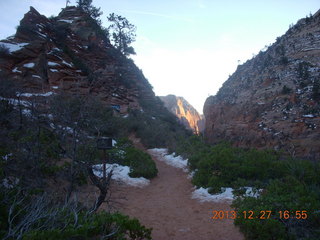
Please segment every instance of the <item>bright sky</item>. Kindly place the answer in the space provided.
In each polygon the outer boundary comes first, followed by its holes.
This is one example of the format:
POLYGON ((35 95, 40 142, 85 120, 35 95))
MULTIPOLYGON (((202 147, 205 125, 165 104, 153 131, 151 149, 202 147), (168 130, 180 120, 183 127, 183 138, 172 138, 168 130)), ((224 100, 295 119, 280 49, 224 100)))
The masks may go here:
MULTIPOLYGON (((283 35, 288 29, 290 24, 295 23, 299 19, 317 11, 320 7, 319 0, 243 0, 239 1, 233 0, 163 0, 159 1, 145 0, 93 0, 93 5, 100 7, 104 13, 102 17, 103 25, 107 26, 106 16, 112 12, 124 16, 133 24, 137 26, 137 39, 133 46, 137 54, 132 57, 136 63, 143 71, 145 75, 154 88, 156 95, 160 96, 170 94, 181 95, 201 113, 205 99, 210 95, 216 94, 222 84, 236 69, 238 62, 242 63, 251 58, 267 45, 273 43, 277 37, 283 35)), ((33 6, 42 14, 49 16, 58 14, 65 5, 66 0, 0 0, 0 39, 3 39, 15 33, 15 28, 25 13, 29 10, 29 6, 33 6)), ((75 4, 75 0, 71 0, 71 4, 75 4)))

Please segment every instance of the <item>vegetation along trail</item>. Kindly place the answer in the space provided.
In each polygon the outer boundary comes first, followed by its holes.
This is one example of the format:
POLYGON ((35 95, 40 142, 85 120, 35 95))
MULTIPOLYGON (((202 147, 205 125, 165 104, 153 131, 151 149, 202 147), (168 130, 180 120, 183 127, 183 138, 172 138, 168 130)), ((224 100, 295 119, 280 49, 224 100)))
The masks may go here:
POLYGON ((233 220, 228 219, 216 220, 211 220, 212 210, 230 210, 230 205, 227 203, 206 202, 202 203, 197 200, 191 198, 191 194, 194 189, 187 174, 183 170, 172 167, 159 160, 159 156, 152 154, 152 157, 156 163, 158 170, 158 176, 152 180, 148 186, 142 188, 123 185, 116 183, 112 186, 114 199, 118 201, 119 210, 130 216, 138 218, 145 226, 153 228, 152 235, 153 239, 158 240, 170 239, 171 240, 201 240, 224 239, 233 240, 244 239, 240 232, 233 224, 233 220))

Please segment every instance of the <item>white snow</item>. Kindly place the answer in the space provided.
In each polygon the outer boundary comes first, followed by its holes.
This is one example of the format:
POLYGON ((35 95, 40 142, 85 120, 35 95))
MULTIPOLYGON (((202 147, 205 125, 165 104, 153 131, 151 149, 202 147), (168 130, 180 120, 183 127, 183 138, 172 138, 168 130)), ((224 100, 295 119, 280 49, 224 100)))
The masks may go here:
POLYGON ((32 75, 32 77, 41 79, 41 77, 37 75, 32 75))
POLYGON ((10 157, 14 154, 10 153, 8 154, 7 154, 3 156, 2 155, 2 159, 5 161, 8 161, 9 160, 9 156, 10 157))
POLYGON ((10 98, 6 98, 0 97, 0 100, 5 100, 9 101, 9 103, 15 106, 19 105, 20 104, 26 107, 28 107, 32 105, 30 102, 21 100, 19 101, 18 99, 10 98))
POLYGON ((60 64, 53 62, 48 62, 48 65, 51 66, 60 66, 60 64))
POLYGON ((72 64, 67 62, 64 60, 61 62, 65 65, 69 66, 71 68, 74 66, 72 64))
POLYGON ((168 150, 163 148, 156 148, 152 149, 149 149, 148 151, 149 153, 157 156, 160 161, 163 161, 168 165, 178 168, 183 169, 184 173, 188 171, 187 163, 188 165, 188 160, 186 159, 184 159, 180 156, 175 156, 175 153, 168 155, 168 150))
POLYGON ((192 193, 192 199, 197 199, 201 201, 199 202, 217 202, 227 200, 233 200, 233 196, 234 198, 232 191, 234 189, 230 188, 226 188, 224 192, 219 194, 211 195, 212 194, 208 193, 208 189, 202 188, 197 189, 193 192, 192 193))
POLYGON ((58 89, 59 87, 57 86, 53 86, 50 88, 54 89, 58 89))
POLYGON ((1 42, 0 45, 2 45, 6 48, 8 48, 10 53, 13 52, 15 52, 22 49, 25 46, 29 44, 30 43, 5 43, 1 42))
POLYGON ((22 112, 22 114, 28 117, 31 117, 32 115, 32 114, 31 110, 27 109, 23 109, 22 112))
MULTIPOLYGON (((64 51, 59 48, 55 47, 56 48, 51 48, 53 49, 49 52, 47 53, 50 54, 54 54, 55 51, 60 52, 64 51)), ((60 58, 59 56, 55 55, 56 56, 60 58)))
POLYGON ((48 36, 38 31, 36 33, 41 36, 41 37, 46 39, 47 37, 48 36))
POLYGON ((308 115, 303 115, 303 117, 308 118, 312 118, 316 117, 312 114, 306 114, 308 115))
POLYGON ((42 24, 36 24, 36 26, 40 29, 44 28, 45 26, 42 24))
MULTIPOLYGON (((151 182, 147 179, 142 177, 138 178, 132 178, 129 176, 130 170, 131 169, 127 166, 123 166, 118 164, 106 164, 106 171, 107 175, 112 169, 113 171, 112 179, 119 181, 132 186, 139 187, 143 187, 149 184, 151 182)), ((93 165, 93 171, 96 176, 101 177, 103 176, 103 171, 102 173, 103 165, 104 164, 93 165)))
POLYGON ((28 68, 32 68, 36 65, 33 63, 27 63, 23 65, 24 67, 28 68))
POLYGON ((19 94, 20 96, 25 97, 29 97, 38 96, 47 97, 53 95, 54 93, 50 91, 51 92, 43 93, 23 93, 19 94))
MULTIPOLYGON (((192 197, 193 199, 197 199, 201 202, 213 202, 228 201, 232 201, 235 197, 233 193, 234 188, 222 188, 223 192, 219 194, 210 194, 207 189, 200 187, 202 188, 197 189, 192 192, 192 197)), ((258 190, 258 192, 254 192, 252 188, 253 187, 244 187, 246 190, 245 196, 258 197, 261 190, 258 190)))
POLYGON ((57 21, 63 22, 70 23, 74 22, 73 21, 73 20, 61 19, 57 21))
POLYGON ((21 73, 23 72, 17 69, 19 68, 15 67, 12 71, 12 72, 17 73, 21 73))
POLYGON ((51 72, 58 72, 58 70, 54 69, 50 69, 51 72))

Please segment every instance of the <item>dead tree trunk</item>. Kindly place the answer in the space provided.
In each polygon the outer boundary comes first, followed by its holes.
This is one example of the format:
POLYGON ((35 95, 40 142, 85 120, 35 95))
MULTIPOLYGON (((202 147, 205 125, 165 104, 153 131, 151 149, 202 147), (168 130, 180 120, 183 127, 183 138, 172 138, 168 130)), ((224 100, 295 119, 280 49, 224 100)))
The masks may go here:
POLYGON ((105 200, 106 197, 108 192, 111 179, 113 171, 112 170, 108 173, 107 177, 105 173, 104 174, 105 177, 100 178, 96 176, 93 172, 92 166, 88 166, 87 169, 89 176, 92 182, 95 186, 99 188, 100 194, 91 210, 91 212, 94 212, 98 210, 98 209, 105 200))

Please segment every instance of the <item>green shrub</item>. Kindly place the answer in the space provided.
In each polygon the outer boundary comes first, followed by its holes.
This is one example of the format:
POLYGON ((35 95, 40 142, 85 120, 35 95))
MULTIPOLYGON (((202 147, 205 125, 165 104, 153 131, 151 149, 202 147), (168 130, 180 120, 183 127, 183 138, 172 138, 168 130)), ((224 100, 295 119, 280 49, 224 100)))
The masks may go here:
POLYGON ((209 148, 205 147, 197 153, 194 153, 189 159, 190 168, 193 170, 197 169, 192 181, 196 186, 201 187, 199 186, 210 188, 211 192, 219 192, 221 187, 238 187, 240 179, 243 185, 250 186, 262 187, 266 185, 270 179, 274 179, 282 176, 285 171, 284 164, 275 153, 265 150, 245 150, 232 147, 230 144, 222 143, 209 148))
POLYGON ((0 189, 0 239, 47 240, 93 239, 111 239, 115 240, 134 239, 151 239, 151 230, 141 225, 137 219, 133 219, 119 213, 110 213, 103 211, 98 213, 90 212, 82 206, 75 202, 67 202, 59 203, 55 200, 51 199, 47 194, 33 195, 26 196, 24 193, 14 190, 9 191, 4 189, 0 189), (110 237, 106 238, 107 234, 110 237))
POLYGON ((124 163, 131 168, 131 173, 130 171, 129 176, 134 177, 143 177, 149 179, 150 179, 156 176, 158 171, 156 167, 155 163, 150 156, 146 153, 138 149, 131 147, 130 147, 126 149, 124 163))
POLYGON ((257 239, 257 235, 259 239, 319 239, 320 235, 319 229, 320 219, 320 213, 316 210, 320 208, 319 190, 319 186, 309 186, 292 176, 288 176, 281 180, 272 180, 261 195, 257 198, 247 197, 236 199, 233 203, 233 207, 240 213, 250 210, 254 212, 255 216, 262 211, 272 211, 271 219, 247 219, 243 218, 243 215, 239 214, 240 218, 235 219, 235 224, 239 226, 241 231, 245 234, 246 239, 257 239), (297 219, 296 211, 306 211, 307 215, 307 219, 297 219), (281 219, 279 211, 289 211, 290 215, 290 218, 286 219, 283 214, 281 219))
POLYGON ((155 163, 149 154, 146 153, 139 149, 133 147, 132 142, 126 138, 122 138, 117 141, 116 147, 108 151, 110 157, 109 161, 112 163, 117 163, 121 165, 129 166, 131 170, 129 174, 130 177, 144 177, 150 179, 156 176, 158 171, 155 163))
MULTIPOLYGON (((117 213, 112 214, 104 212, 100 212, 89 217, 82 213, 79 217, 78 224, 68 224, 64 229, 57 227, 58 228, 48 229, 34 230, 29 232, 24 235, 23 240, 54 240, 83 239, 99 239, 97 238, 111 234, 109 239, 120 240, 127 239, 127 235, 131 239, 151 239, 151 230, 141 225, 137 219, 131 219, 127 216, 117 213)), ((66 216, 64 221, 67 221, 67 218, 72 216, 66 216)), ((62 226, 66 224, 62 224, 62 226)))

